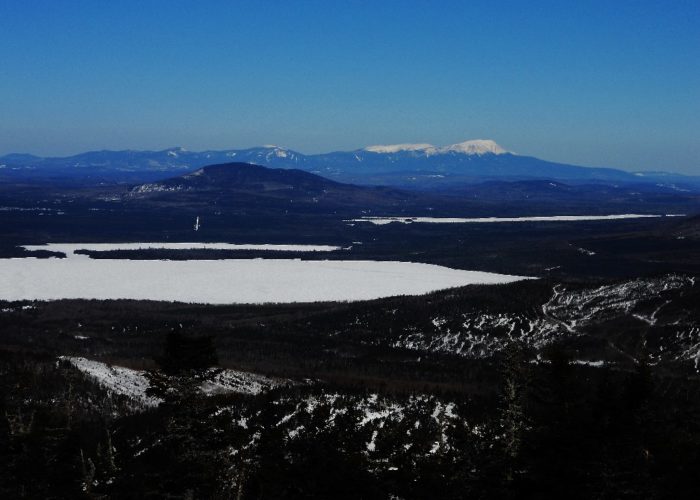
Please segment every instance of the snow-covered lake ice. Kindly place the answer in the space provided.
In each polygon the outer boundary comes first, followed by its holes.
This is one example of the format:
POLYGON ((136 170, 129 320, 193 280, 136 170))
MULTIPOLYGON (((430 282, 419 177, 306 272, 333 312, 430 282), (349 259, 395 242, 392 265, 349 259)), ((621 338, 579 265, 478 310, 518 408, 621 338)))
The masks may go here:
POLYGON ((475 218, 437 217, 365 217, 354 219, 350 219, 345 222, 368 222, 377 225, 383 225, 396 222, 405 224, 416 223, 506 223, 529 222, 569 222, 592 221, 605 221, 646 218, 675 217, 681 217, 685 214, 615 214, 611 215, 572 215, 550 216, 506 217, 485 217, 475 218))
MULTIPOLYGON (((69 245, 45 245, 27 248, 66 252, 67 259, 12 258, 0 260, 0 300, 115 299, 151 300, 217 304, 250 303, 276 303, 365 300, 398 295, 419 295, 438 290, 475 284, 503 284, 530 278, 485 272, 460 270, 422 263, 382 261, 271 259, 191 260, 180 261, 152 260, 92 259, 72 253, 77 248, 98 248, 93 244, 73 244, 69 245)), ((112 248, 125 248, 124 244, 110 244, 112 248)), ((137 248, 143 248, 143 244, 135 243, 137 248)))

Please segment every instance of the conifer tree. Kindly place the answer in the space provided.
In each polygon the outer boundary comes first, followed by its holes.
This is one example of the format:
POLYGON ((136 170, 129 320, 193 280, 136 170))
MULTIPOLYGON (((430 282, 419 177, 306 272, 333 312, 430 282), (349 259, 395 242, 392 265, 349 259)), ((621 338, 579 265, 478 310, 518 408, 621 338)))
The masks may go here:
POLYGON ((501 366, 501 375, 502 379, 499 412, 499 431, 502 437, 501 444, 501 457, 503 478, 508 483, 514 481, 520 465, 523 446, 530 425, 526 410, 528 385, 530 380, 530 373, 524 349, 521 345, 514 343, 505 350, 501 366))

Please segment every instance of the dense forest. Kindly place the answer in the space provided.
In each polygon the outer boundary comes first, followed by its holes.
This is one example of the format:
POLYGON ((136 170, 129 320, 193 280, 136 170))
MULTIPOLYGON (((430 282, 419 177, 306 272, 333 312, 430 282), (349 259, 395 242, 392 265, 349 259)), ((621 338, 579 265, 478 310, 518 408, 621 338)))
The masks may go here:
POLYGON ((553 283, 541 280, 497 286, 473 286, 416 297, 399 297, 366 302, 246 306, 213 306, 135 301, 72 301, 3 303, 0 318, 2 337, 0 380, 3 471, 0 490, 4 498, 433 498, 694 498, 700 492, 693 473, 700 465, 700 382, 695 367, 698 292, 691 277, 663 276, 653 279, 587 285, 572 282, 556 293, 566 310, 552 296, 553 283), (532 325, 553 332, 551 337, 528 334, 532 325), (673 328, 686 332, 685 337, 672 337, 673 328))
POLYGON ((568 352, 552 348, 538 365, 529 362, 525 350, 515 345, 497 358, 492 389, 483 394, 419 393, 388 388, 382 391, 364 384, 342 388, 320 381, 298 381, 258 395, 205 395, 196 389, 212 373, 208 365, 217 361, 210 338, 196 340, 170 335, 154 369, 149 372, 149 393, 163 400, 158 407, 141 406, 107 391, 63 361, 13 352, 2 351, 2 454, 5 465, 1 485, 3 498, 407 498, 471 498, 694 498, 700 491, 693 473, 700 464, 700 383, 683 377, 662 377, 644 360, 631 372, 574 366, 568 352))

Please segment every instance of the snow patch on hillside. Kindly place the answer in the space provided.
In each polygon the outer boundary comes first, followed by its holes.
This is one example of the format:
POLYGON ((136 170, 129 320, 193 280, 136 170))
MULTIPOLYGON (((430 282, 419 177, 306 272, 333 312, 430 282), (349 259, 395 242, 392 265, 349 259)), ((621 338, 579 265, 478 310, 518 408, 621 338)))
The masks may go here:
POLYGON ((415 450, 420 454, 427 455, 446 452, 452 447, 450 435, 457 426, 468 426, 464 419, 459 417, 457 404, 450 402, 443 402, 434 397, 425 395, 414 395, 401 402, 374 394, 359 397, 330 392, 314 395, 310 395, 299 401, 287 397, 272 403, 287 408, 287 414, 277 422, 276 426, 282 429, 288 440, 308 439, 309 435, 326 432, 335 427, 338 418, 352 421, 352 426, 366 436, 365 452, 371 460, 377 455, 385 455, 395 449, 407 450, 406 446, 420 448, 415 450), (419 430, 429 436, 418 444, 412 437, 412 433, 419 430), (396 439, 404 439, 407 444, 400 447, 396 446, 396 439), (403 429, 402 433, 396 433, 397 429, 403 429))
POLYGON ((114 366, 80 357, 62 356, 58 359, 67 362, 94 381, 109 392, 118 395, 125 396, 140 404, 147 406, 156 406, 160 403, 159 399, 146 395, 146 391, 149 386, 149 382, 145 375, 145 372, 117 366, 114 366))
POLYGON ((191 188, 181 185, 169 185, 157 183, 151 183, 149 184, 143 184, 134 188, 130 192, 129 190, 129 195, 146 194, 150 193, 167 192, 177 192, 190 190, 191 188))
MULTIPOLYGON (((111 393, 127 397, 139 404, 146 406, 157 406, 162 400, 147 395, 146 392, 149 386, 149 382, 145 371, 116 366, 80 357, 62 356, 58 359, 67 362, 93 380, 99 385, 111 393)), ((290 381, 277 380, 257 374, 228 369, 224 370, 217 370, 211 369, 211 378, 202 383, 201 389, 204 394, 211 395, 227 393, 237 393, 255 395, 275 387, 288 383, 290 381)))
MULTIPOLYGON (((693 285, 692 279, 685 276, 672 275, 661 278, 655 279, 648 278, 633 280, 618 284, 603 286, 591 289, 568 291, 558 286, 554 287, 552 298, 542 306, 542 311, 545 316, 557 320, 570 331, 585 325, 609 319, 621 315, 635 316, 634 312, 640 303, 656 297, 665 292, 689 287, 693 285)), ((648 317, 640 318, 653 326, 657 310, 648 317)))
MULTIPOLYGON (((682 321, 676 318, 673 323, 666 323, 660 319, 665 308, 672 302, 662 295, 694 286, 694 278, 680 275, 670 275, 662 277, 632 280, 612 285, 568 291, 560 285, 554 285, 551 298, 541 306, 541 310, 518 313, 510 312, 493 313, 476 310, 453 317, 437 316, 431 319, 430 325, 423 328, 412 327, 398 334, 389 344, 395 347, 424 351, 453 354, 473 358, 488 358, 516 341, 538 350, 557 340, 584 334, 587 327, 626 316, 644 323, 650 327, 658 327, 671 332, 669 341, 661 343, 660 351, 650 351, 652 363, 663 360, 678 361, 692 361, 700 368, 700 326, 692 316, 682 321)), ((591 366, 599 366, 598 362, 587 362, 591 366)))

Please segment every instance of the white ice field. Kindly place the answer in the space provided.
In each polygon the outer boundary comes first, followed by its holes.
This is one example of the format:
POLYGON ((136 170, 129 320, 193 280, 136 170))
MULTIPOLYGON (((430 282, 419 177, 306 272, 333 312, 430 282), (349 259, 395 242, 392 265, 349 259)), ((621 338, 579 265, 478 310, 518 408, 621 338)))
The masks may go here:
POLYGON ((384 225, 396 222, 405 224, 416 223, 435 223, 439 224, 452 223, 510 223, 533 222, 572 222, 595 221, 609 221, 631 219, 649 218, 670 217, 681 217, 685 214, 615 214, 611 215, 571 215, 549 216, 507 217, 456 218, 452 217, 365 217, 349 220, 346 222, 367 222, 377 225, 384 225))
MULTIPOLYGON (((388 261, 268 259, 193 260, 174 261, 162 260, 93 259, 72 252, 78 249, 106 249, 153 248, 172 248, 172 244, 151 243, 107 244, 106 245, 86 244, 27 246, 30 251, 39 249, 66 252, 67 259, 12 258, 0 260, 0 300, 117 299, 149 300, 215 304, 254 303, 277 303, 366 300, 399 295, 419 295, 443 289, 476 284, 504 284, 529 278, 476 271, 457 270, 430 264, 388 261)), ((334 250, 338 247, 293 245, 284 245, 284 250, 309 251, 334 250)), ((240 249, 260 249, 258 245, 239 245, 240 249)), ((218 244, 209 244, 209 248, 228 248, 218 244)))

